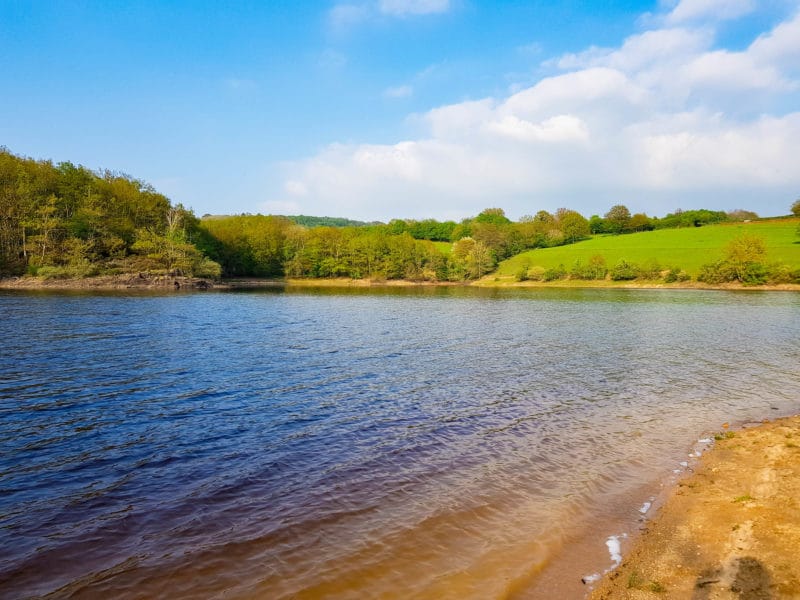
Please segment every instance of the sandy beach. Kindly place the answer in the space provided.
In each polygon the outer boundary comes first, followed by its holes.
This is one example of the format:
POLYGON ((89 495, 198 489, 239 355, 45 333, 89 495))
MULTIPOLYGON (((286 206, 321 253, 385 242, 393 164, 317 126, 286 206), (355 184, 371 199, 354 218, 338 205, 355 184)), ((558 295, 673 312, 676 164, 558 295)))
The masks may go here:
POLYGON ((591 600, 667 598, 716 599, 741 598, 754 599, 800 598, 800 444, 800 415, 734 431, 724 429, 718 434, 714 447, 703 455, 694 473, 679 482, 662 508, 625 555, 620 565, 601 580, 590 596, 591 600))

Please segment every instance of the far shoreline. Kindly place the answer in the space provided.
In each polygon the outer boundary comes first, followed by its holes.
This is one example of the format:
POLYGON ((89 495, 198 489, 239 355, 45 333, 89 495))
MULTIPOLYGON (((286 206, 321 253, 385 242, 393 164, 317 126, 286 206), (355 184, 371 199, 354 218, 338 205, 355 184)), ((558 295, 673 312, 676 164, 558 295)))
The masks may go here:
POLYGON ((425 287, 465 287, 511 289, 596 289, 619 290, 688 290, 800 292, 800 284, 790 284, 747 286, 737 283, 717 284, 713 285, 695 281, 666 283, 658 281, 635 281, 615 282, 611 281, 563 280, 548 282, 525 281, 517 282, 511 277, 498 277, 490 275, 478 280, 457 282, 443 281, 386 280, 339 278, 225 278, 217 280, 180 276, 133 273, 82 278, 46 279, 30 276, 0 278, 0 289, 11 290, 85 290, 89 291, 136 290, 180 291, 231 290, 270 288, 356 288, 425 287))

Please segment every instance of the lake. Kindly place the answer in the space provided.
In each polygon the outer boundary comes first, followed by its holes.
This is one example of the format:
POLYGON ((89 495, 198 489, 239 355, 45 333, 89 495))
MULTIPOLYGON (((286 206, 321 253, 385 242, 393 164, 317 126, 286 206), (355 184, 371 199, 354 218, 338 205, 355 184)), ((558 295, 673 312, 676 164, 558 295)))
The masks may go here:
POLYGON ((725 423, 737 424, 796 413, 800 404, 800 293, 637 290, 509 290, 444 288, 270 290, 173 294, 0 293, 0 598, 15 598, 56 593, 55 597, 174 598, 490 598, 583 597, 582 577, 611 567, 606 538, 633 534, 662 483, 691 464, 687 456, 725 423))

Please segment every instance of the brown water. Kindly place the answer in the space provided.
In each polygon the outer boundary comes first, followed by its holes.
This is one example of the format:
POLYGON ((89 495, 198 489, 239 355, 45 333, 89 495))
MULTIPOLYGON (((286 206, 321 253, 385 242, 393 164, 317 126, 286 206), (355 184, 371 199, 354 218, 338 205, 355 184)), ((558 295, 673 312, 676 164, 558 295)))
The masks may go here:
POLYGON ((797 294, 579 290, 512 291, 439 288, 418 290, 266 292, 157 296, 0 294, 0 598, 54 594, 58 597, 179 598, 505 598, 582 597, 581 578, 612 566, 606 539, 636 532, 642 509, 698 442, 725 421, 740 422, 796 412, 800 403, 800 298, 797 294))

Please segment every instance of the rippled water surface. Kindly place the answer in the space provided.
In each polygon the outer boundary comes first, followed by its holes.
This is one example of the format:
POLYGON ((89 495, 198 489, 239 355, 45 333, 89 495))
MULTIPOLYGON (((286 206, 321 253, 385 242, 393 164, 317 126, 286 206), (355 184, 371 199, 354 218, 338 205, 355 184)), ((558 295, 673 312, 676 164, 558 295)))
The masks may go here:
POLYGON ((577 290, 515 291, 429 288, 369 291, 271 291, 153 296, 0 293, 0 597, 14 598, 57 593, 56 597, 175 598, 525 598, 546 566, 570 549, 587 529, 597 532, 597 555, 574 552, 568 579, 608 566, 603 537, 633 524, 652 487, 674 470, 697 439, 728 421, 734 423, 797 412, 800 402, 800 294, 577 290))

